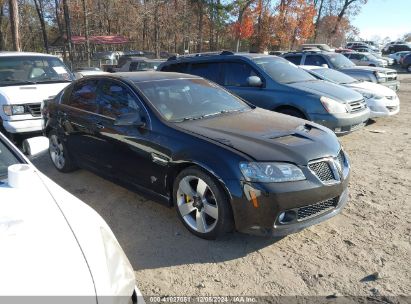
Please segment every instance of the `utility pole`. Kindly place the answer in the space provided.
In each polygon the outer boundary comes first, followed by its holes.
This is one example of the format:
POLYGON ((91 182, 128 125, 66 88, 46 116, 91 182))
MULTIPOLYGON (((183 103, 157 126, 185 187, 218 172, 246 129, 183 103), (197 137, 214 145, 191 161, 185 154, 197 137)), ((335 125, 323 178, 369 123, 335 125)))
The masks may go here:
POLYGON ((10 17, 11 33, 12 37, 13 49, 16 51, 21 51, 20 41, 19 28, 19 20, 18 7, 17 0, 9 0, 9 11, 10 17))

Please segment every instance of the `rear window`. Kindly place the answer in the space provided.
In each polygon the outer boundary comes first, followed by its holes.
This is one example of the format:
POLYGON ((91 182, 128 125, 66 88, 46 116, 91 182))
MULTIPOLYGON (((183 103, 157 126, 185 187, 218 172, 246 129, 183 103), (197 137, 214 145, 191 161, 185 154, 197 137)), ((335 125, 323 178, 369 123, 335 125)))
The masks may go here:
POLYGON ((297 65, 300 65, 302 57, 301 55, 293 55, 289 56, 285 56, 284 58, 293 63, 297 65))

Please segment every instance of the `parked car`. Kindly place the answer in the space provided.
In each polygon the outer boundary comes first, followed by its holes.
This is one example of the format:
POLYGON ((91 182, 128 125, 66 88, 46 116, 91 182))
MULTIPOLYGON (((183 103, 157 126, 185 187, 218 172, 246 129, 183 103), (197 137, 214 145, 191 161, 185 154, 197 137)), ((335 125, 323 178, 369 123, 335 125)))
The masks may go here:
POLYGON ((343 55, 349 59, 357 65, 362 66, 382 67, 386 67, 387 63, 384 59, 380 59, 369 53, 352 52, 350 53, 343 53, 343 55))
POLYGON ((317 44, 313 43, 315 44, 302 44, 300 47, 301 50, 304 50, 306 48, 316 48, 322 51, 333 51, 332 47, 331 49, 327 44, 317 44))
POLYGON ((400 83, 397 78, 397 73, 395 70, 386 68, 365 66, 357 66, 350 60, 341 54, 326 52, 317 53, 305 52, 293 52, 283 55, 283 57, 297 65, 307 65, 326 66, 330 68, 338 70, 358 80, 368 81, 384 85, 396 91, 400 88, 400 83))
POLYGON ((350 168, 349 161, 338 140, 331 130, 314 123, 251 106, 214 83, 197 76, 175 73, 149 72, 117 73, 107 76, 94 76, 79 80, 61 92, 48 107, 47 133, 51 141, 50 152, 51 158, 58 171, 67 172, 74 170, 77 166, 86 168, 135 190, 143 191, 170 206, 175 205, 178 216, 190 232, 202 238, 213 239, 235 228, 240 231, 252 229, 282 235, 292 233, 331 217, 340 212, 347 200, 347 191, 350 168))
POLYGON ((401 57, 406 55, 410 53, 411 53, 411 51, 401 51, 399 52, 398 52, 391 54, 388 55, 389 58, 393 59, 396 64, 399 64, 400 63, 400 59, 401 57))
MULTIPOLYGON (((45 176, 4 136, 0 132, 0 247, 0 296, 83 296, 81 303, 144 303, 144 299, 135 284, 134 271, 121 247, 108 225, 95 211, 45 176)), ((48 138, 36 137, 26 140, 27 151, 33 156, 48 149, 48 138)))
POLYGON ((156 59, 150 59, 143 57, 129 57, 124 63, 121 67, 113 69, 116 72, 139 71, 143 71, 156 70, 159 65, 166 60, 156 59))
POLYGON ((280 57, 270 55, 224 52, 220 54, 210 54, 191 56, 181 56, 177 58, 171 58, 159 67, 159 71, 170 71, 187 73, 204 77, 221 85, 242 98, 256 106, 313 121, 328 127, 339 134, 351 132, 363 126, 369 118, 369 111, 361 94, 348 90, 341 86, 317 80, 308 73, 280 57))
POLYGON ((409 72, 411 72, 411 54, 406 55, 402 60, 401 63, 402 68, 406 69, 409 72))
POLYGON ((391 54, 396 53, 402 51, 411 51, 411 44, 405 43, 403 44, 394 44, 390 45, 386 48, 383 51, 384 54, 391 54))
POLYGON ((103 71, 99 68, 95 67, 83 67, 75 69, 74 74, 76 79, 79 79, 86 76, 94 75, 98 75, 107 74, 108 72, 103 71))
POLYGON ((300 66, 317 78, 323 80, 333 82, 354 90, 363 95, 370 110, 370 117, 374 118, 394 115, 400 112, 400 101, 396 93, 392 90, 384 86, 370 82, 360 81, 339 71, 323 67, 315 66, 300 66))
POLYGON ((0 131, 14 141, 20 141, 35 134, 41 134, 44 126, 44 121, 41 114, 41 105, 44 100, 56 95, 74 79, 74 75, 70 72, 60 59, 51 55, 36 53, 14 52, 0 52, 0 131))
POLYGON ((372 47, 368 46, 354 46, 349 49, 351 49, 357 52, 366 53, 368 53, 380 55, 383 54, 378 50, 372 47))

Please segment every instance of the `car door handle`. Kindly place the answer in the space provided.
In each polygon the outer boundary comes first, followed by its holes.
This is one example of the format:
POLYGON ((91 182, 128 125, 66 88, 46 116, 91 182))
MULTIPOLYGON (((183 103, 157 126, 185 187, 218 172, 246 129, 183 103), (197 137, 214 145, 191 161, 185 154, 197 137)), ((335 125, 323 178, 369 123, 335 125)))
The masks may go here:
POLYGON ((101 122, 97 122, 95 125, 97 129, 104 129, 105 127, 101 122))

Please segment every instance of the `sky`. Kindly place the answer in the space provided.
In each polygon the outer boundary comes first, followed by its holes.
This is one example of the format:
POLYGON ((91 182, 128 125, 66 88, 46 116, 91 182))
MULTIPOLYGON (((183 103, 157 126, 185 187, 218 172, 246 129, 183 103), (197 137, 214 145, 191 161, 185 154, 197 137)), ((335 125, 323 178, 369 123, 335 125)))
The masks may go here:
POLYGON ((355 18, 352 23, 360 30, 360 37, 363 39, 371 39, 375 36, 380 36, 382 39, 388 36, 393 40, 400 38, 405 34, 411 31, 411 0, 368 0, 368 4, 364 5, 360 13, 355 18))

